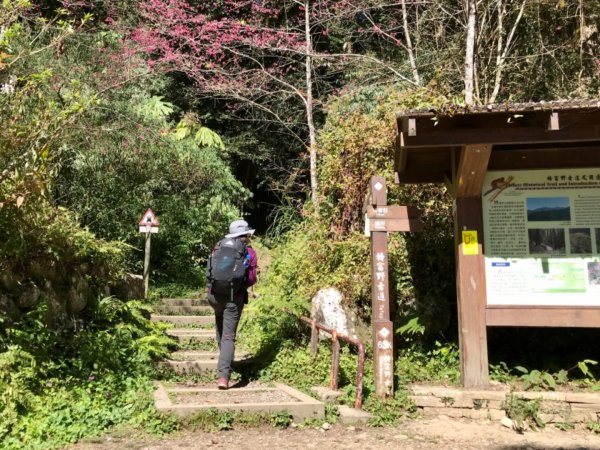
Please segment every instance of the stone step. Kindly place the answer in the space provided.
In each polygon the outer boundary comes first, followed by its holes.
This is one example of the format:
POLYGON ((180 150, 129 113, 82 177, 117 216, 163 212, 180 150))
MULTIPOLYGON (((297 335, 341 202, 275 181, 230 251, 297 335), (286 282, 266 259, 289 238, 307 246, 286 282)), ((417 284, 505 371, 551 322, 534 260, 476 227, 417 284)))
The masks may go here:
POLYGON ((168 335, 176 338, 180 341, 187 339, 200 340, 204 341, 209 340, 215 340, 215 330, 193 329, 172 328, 165 331, 168 335))
POLYGON ((218 352, 213 352, 193 350, 179 350, 171 353, 170 360, 179 361, 209 360, 218 359, 218 352))
POLYGON ((164 298, 160 300, 160 305, 171 306, 197 306, 208 305, 208 301, 207 301, 206 297, 201 297, 197 298, 164 298))
MULTIPOLYGON (((219 354, 216 352, 190 351, 179 351, 172 353, 170 358, 162 362, 162 365, 171 369, 177 373, 196 373, 200 374, 209 371, 216 371, 217 367, 219 354)), ((232 365, 235 369, 248 363, 252 360, 250 355, 242 352, 236 355, 236 359, 232 365)))
POLYGON ((356 409, 346 405, 338 405, 339 417, 339 422, 343 424, 349 425, 356 424, 366 424, 373 417, 371 413, 363 410, 356 409))
POLYGON ((269 414, 287 411, 292 414, 294 420, 298 422, 307 419, 324 419, 324 404, 319 401, 288 386, 279 383, 266 387, 233 387, 225 391, 220 391, 214 387, 168 387, 158 382, 154 395, 155 406, 159 411, 169 412, 179 416, 184 416, 193 414, 213 408, 219 411, 235 411, 245 413, 262 413, 269 414))
POLYGON ((199 316, 195 315, 189 316, 165 315, 158 315, 152 314, 150 319, 154 322, 165 322, 170 323, 176 325, 196 325, 200 326, 205 325, 215 325, 215 320, 214 316, 199 316))
POLYGON ((158 305, 153 308, 157 314, 166 315, 189 315, 208 316, 212 316, 214 313, 213 309, 209 306, 204 305, 200 306, 178 305, 158 305))

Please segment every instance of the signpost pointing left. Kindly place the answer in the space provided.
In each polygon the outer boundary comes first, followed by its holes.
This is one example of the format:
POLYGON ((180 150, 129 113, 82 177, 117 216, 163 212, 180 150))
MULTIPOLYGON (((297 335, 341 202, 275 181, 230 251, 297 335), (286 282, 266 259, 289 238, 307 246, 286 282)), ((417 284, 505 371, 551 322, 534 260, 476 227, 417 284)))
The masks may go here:
POLYGON ((159 222, 150 207, 142 217, 139 223, 139 232, 146 234, 145 248, 144 269, 143 277, 144 281, 144 298, 147 298, 148 293, 149 281, 150 250, 151 248, 151 234, 158 233, 159 227, 159 222))

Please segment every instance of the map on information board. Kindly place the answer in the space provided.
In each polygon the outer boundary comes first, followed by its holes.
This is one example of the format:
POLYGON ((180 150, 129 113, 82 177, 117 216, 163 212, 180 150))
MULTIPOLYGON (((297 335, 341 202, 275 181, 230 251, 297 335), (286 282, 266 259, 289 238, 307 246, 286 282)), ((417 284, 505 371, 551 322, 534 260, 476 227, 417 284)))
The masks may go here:
POLYGON ((589 306, 600 306, 600 168, 515 171, 491 171, 486 174, 482 195, 484 227, 484 243, 487 304, 492 305, 589 306))

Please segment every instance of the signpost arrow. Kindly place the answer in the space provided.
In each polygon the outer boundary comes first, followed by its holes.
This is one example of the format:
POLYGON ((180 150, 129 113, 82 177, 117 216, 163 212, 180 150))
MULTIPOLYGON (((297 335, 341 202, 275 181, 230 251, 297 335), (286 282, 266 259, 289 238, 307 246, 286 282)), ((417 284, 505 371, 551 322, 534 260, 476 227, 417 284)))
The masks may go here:
POLYGON ((375 206, 368 205, 366 209, 365 222, 365 233, 367 234, 373 231, 378 231, 395 232, 399 231, 408 232, 414 232, 421 231, 424 225, 420 218, 421 214, 418 208, 409 206, 392 205, 388 206, 375 206))

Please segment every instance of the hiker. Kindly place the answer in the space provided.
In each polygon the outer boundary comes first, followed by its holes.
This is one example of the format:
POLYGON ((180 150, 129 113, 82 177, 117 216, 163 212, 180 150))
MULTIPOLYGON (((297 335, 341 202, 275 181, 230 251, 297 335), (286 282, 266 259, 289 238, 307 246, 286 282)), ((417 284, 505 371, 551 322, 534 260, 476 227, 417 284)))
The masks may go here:
POLYGON ((214 246, 207 264, 207 278, 208 300, 215 312, 216 326, 216 336, 219 347, 218 372, 217 388, 222 389, 228 389, 230 375, 232 370, 231 365, 234 358, 236 332, 243 308, 248 301, 248 288, 256 283, 257 260, 256 251, 249 245, 250 239, 255 230, 250 228, 247 222, 243 220, 236 220, 230 224, 228 234, 214 246))

